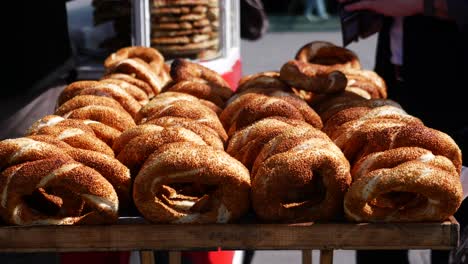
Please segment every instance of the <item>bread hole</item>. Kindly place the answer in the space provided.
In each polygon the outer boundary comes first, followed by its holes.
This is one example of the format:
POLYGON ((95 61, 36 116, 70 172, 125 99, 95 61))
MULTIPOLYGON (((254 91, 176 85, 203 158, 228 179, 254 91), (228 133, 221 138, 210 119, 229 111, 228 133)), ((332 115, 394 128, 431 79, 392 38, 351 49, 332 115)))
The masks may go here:
POLYGON ((23 198, 25 202, 29 207, 38 212, 46 215, 53 216, 63 217, 74 216, 79 216, 86 213, 84 201, 76 194, 72 191, 68 190, 64 188, 58 188, 48 187, 46 188, 38 188, 33 191, 32 194, 24 196, 23 198))
POLYGON ((173 208, 185 211, 202 213, 210 210, 213 206, 213 193, 218 189, 217 185, 211 185, 192 182, 187 183, 175 183, 168 185, 164 185, 160 191, 157 196, 167 204, 172 206, 173 208))
POLYGON ((313 207, 321 203, 325 199, 326 193, 326 189, 323 183, 321 175, 320 177, 318 173, 309 182, 301 186, 294 188, 288 188, 283 197, 283 203, 282 203, 285 208, 296 208, 313 207))
POLYGON ((412 192, 406 192, 392 191, 380 195, 374 199, 369 202, 372 205, 381 208, 397 209, 401 210, 408 209, 420 206, 423 203, 427 202, 427 198, 420 194, 412 192))

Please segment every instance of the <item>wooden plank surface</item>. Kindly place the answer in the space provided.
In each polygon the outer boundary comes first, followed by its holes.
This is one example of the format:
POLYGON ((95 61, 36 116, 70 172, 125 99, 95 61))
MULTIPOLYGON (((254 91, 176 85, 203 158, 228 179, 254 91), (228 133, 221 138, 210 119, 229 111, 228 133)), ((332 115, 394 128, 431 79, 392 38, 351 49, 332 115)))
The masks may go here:
POLYGON ((83 251, 145 250, 151 249, 160 250, 214 250, 218 248, 229 249, 402 249, 452 249, 458 245, 459 237, 459 225, 453 220, 440 223, 395 223, 377 224, 329 223, 319 224, 307 223, 290 225, 282 224, 226 224, 186 225, 125 224, 94 226, 62 226, 0 227, 0 252, 83 251))

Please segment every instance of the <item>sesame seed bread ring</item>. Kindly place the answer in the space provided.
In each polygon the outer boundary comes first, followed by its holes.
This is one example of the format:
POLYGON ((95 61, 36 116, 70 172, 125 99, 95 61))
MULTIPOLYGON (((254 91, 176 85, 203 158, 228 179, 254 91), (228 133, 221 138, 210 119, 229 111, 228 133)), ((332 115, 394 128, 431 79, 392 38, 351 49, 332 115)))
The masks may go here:
POLYGON ((0 141, 0 171, 8 167, 26 162, 50 158, 51 157, 61 157, 65 158, 68 156, 65 150, 59 147, 30 138, 26 137, 19 137, 21 138, 7 139, 0 141))
POLYGON ((115 79, 124 81, 138 87, 139 88, 145 92, 149 98, 151 98, 155 95, 153 90, 150 85, 146 82, 138 79, 132 76, 132 75, 120 73, 115 73, 111 74, 107 74, 102 77, 101 80, 110 79, 115 79))
POLYGON ((136 58, 131 58, 122 60, 117 63, 112 67, 107 69, 107 74, 121 73, 128 74, 136 78, 149 84, 152 88, 154 94, 159 94, 165 84, 158 75, 159 73, 155 73, 151 67, 144 61, 140 59, 136 58))
POLYGON ((63 117, 71 119, 76 119, 91 120, 100 122, 116 129, 120 131, 123 131, 136 125, 133 119, 126 111, 122 111, 106 106, 92 105, 76 109, 70 112, 63 117))
POLYGON ((148 104, 142 107, 135 117, 135 121, 139 124, 144 122, 152 115, 160 109, 168 106, 173 103, 177 101, 187 101, 191 104, 197 104, 195 105, 201 104, 207 107, 217 114, 219 113, 219 107, 210 102, 185 93, 167 91, 158 95, 151 100, 148 104))
POLYGON ((106 106, 120 110, 125 112, 125 109, 121 106, 119 102, 114 99, 110 97, 107 97, 95 95, 79 95, 75 96, 59 106, 55 111, 54 115, 62 116, 73 110, 83 107, 91 105, 97 105, 106 106))
POLYGON ((118 156, 122 150, 129 142, 131 140, 141 135, 148 134, 155 134, 162 131, 163 127, 157 125, 151 124, 143 124, 128 129, 121 133, 121 135, 115 140, 113 145, 112 146, 113 149, 116 156, 118 156))
POLYGON ((125 110, 127 112, 133 117, 135 117, 137 112, 140 110, 141 106, 137 100, 136 100, 128 93, 123 89, 117 85, 110 83, 106 83, 100 82, 92 87, 84 89, 78 93, 81 95, 94 95, 108 97, 112 98, 119 102, 119 103, 125 110))
POLYGON ((302 147, 296 148, 302 152, 301 148, 315 147, 324 144, 328 144, 330 138, 311 126, 291 126, 288 130, 284 130, 266 143, 258 154, 253 164, 251 171, 251 178, 255 177, 259 169, 266 160, 276 154, 286 152, 299 145, 302 147), (316 146, 310 146, 312 142, 316 146), (313 140, 307 141, 312 138, 313 140))
POLYGON ((226 152, 241 162, 250 170, 263 147, 266 144, 273 138, 294 126, 299 126, 308 127, 311 125, 303 121, 285 118, 284 117, 272 116, 260 120, 234 133, 232 137, 230 137, 226 152))
POLYGON ((78 95, 81 90, 91 87, 95 86, 98 82, 96 81, 84 80, 82 81, 77 81, 73 82, 66 86, 62 92, 60 94, 57 100, 57 105, 60 106, 66 102, 67 101, 78 95))
POLYGON ((283 65, 280 70, 280 79, 289 85, 298 89, 312 92, 318 94, 328 94, 342 92, 347 86, 347 79, 344 73, 338 69, 333 67, 316 64, 311 64, 304 62, 295 60, 291 60, 283 65))
POLYGON ((267 72, 262 72, 254 74, 244 76, 239 80, 237 89, 236 90, 236 94, 241 93, 247 90, 254 88, 270 88, 282 90, 286 91, 291 90, 289 86, 279 78, 280 76, 279 72, 269 71, 265 71, 267 72))
POLYGON ((221 75, 214 71, 206 67, 196 63, 191 62, 187 60, 177 58, 172 62, 170 74, 173 80, 177 82, 185 80, 202 79, 206 81, 208 85, 213 86, 214 89, 221 90, 217 93, 223 96, 223 100, 229 98, 233 93, 231 88, 229 84, 225 81, 221 75))
POLYGON ((114 153, 112 149, 104 142, 95 136, 93 130, 84 124, 78 121, 77 123, 81 123, 82 126, 86 127, 86 129, 83 129, 67 121, 74 121, 72 120, 66 120, 56 125, 52 126, 47 126, 43 127, 36 131, 33 135, 47 135, 55 137, 60 140, 63 141, 73 147, 82 149, 95 151, 114 157, 114 153))
POLYGON ((149 157, 135 179, 133 195, 135 204, 144 217, 153 223, 221 223, 234 222, 246 213, 249 207, 250 180, 248 171, 241 163, 230 156, 225 151, 215 150, 211 147, 198 145, 188 142, 178 142, 165 145, 149 157))
POLYGON ((345 68, 361 69, 360 61, 357 55, 352 51, 348 49, 341 47, 335 45, 329 42, 321 41, 313 41, 302 46, 297 52, 295 58, 297 60, 308 63, 325 65, 332 66, 339 66, 345 68))
POLYGON ((164 63, 164 58, 162 54, 157 50, 153 48, 149 47, 141 46, 132 46, 130 47, 126 47, 122 48, 111 54, 105 59, 104 64, 105 68, 109 69, 114 67, 120 62, 127 59, 132 58, 138 58, 142 60, 147 63, 151 68, 156 75, 161 71, 162 66, 164 63))
POLYGON ((384 168, 371 171, 354 181, 345 197, 344 204, 345 212, 348 219, 355 221, 386 222, 410 222, 443 221, 456 212, 462 201, 463 193, 461 184, 458 173, 454 174, 439 168, 417 160, 406 162, 392 168, 384 168), (381 207, 377 204, 373 204, 372 201, 386 195, 389 197, 395 196, 397 194, 406 194, 410 197, 390 207, 381 207))
POLYGON ((177 117, 164 116, 159 118, 150 120, 145 124, 154 124, 163 127, 182 127, 191 131, 195 133, 200 136, 207 145, 211 146, 216 149, 224 150, 225 141, 223 141, 215 130, 203 124, 187 118, 177 117))
POLYGON ((185 93, 192 95, 200 99, 204 99, 213 103, 220 108, 224 108, 225 102, 229 99, 232 94, 232 92, 225 90, 221 90, 213 87, 201 81, 180 81, 172 85, 167 87, 166 91, 185 93))
POLYGON ((132 175, 136 175, 147 158, 160 147, 168 143, 177 142, 189 141, 199 145, 206 145, 202 138, 193 132, 182 127, 167 127, 160 131, 151 132, 147 134, 137 135, 128 142, 116 158, 131 170, 132 175))
POLYGON ((2 193, 1 208, 0 212, 3 220, 9 224, 18 225, 62 225, 85 224, 100 224, 116 222, 118 215, 118 198, 113 187, 104 177, 94 170, 70 159, 56 158, 49 158, 16 165, 5 170, 0 175, 0 192, 2 193), (38 199, 34 194, 38 190, 43 192, 50 190, 50 197, 62 205, 52 211, 41 203, 42 199, 38 199), (78 199, 85 202, 86 211, 78 210, 70 210, 76 213, 69 215, 62 213, 67 211, 68 201, 78 199), (62 199, 52 191, 59 189, 62 194, 64 189, 75 196, 75 199, 62 199))
POLYGON ((68 153, 74 160, 94 169, 102 175, 105 179, 109 181, 115 190, 118 196, 120 209, 125 209, 129 207, 131 203, 131 178, 129 169, 115 158, 98 152, 79 149, 73 149, 66 152, 68 153))
POLYGON ((211 128, 216 131, 219 137, 225 142, 227 141, 227 134, 218 118, 217 114, 210 109, 201 104, 188 104, 185 102, 180 100, 174 102, 167 106, 158 108, 153 107, 153 112, 151 116, 149 116, 145 122, 146 123, 150 122, 151 120, 166 116, 173 117, 181 117, 190 119, 194 120, 194 122, 202 124, 211 128))
POLYGON ((54 115, 47 115, 37 121, 27 130, 26 135, 32 135, 37 134, 37 131, 43 127, 53 126, 58 125, 79 128, 86 131, 90 129, 94 132, 95 136, 100 139, 108 145, 112 146, 113 141, 121 134, 121 132, 111 127, 99 122, 91 120, 67 119, 60 116, 54 115))
POLYGON ((121 88, 134 98, 140 105, 144 105, 148 103, 149 99, 148 95, 142 90, 138 87, 131 84, 125 81, 116 79, 105 79, 98 81, 101 83, 108 83, 116 85, 121 88))
POLYGON ((280 116, 298 120, 302 120, 308 122, 312 125, 321 128, 322 124, 320 117, 316 114, 314 110, 307 105, 304 101, 297 101, 291 102, 295 99, 288 100, 288 96, 270 96, 259 94, 248 93, 241 96, 232 103, 226 107, 220 116, 220 120, 225 121, 227 126, 229 126, 228 135, 232 136, 235 132, 263 118, 271 116, 280 116), (229 124, 229 120, 233 120, 231 124, 229 124), (238 109, 234 109, 237 105, 238 109), (233 103, 237 101, 240 103, 233 103))
POLYGON ((273 138, 262 150, 264 159, 259 166, 252 178, 252 204, 257 216, 262 220, 278 222, 301 222, 339 219, 343 212, 343 198, 351 183, 350 164, 336 145, 322 132, 310 126, 309 130, 304 133, 296 133, 302 129, 294 128, 273 138))

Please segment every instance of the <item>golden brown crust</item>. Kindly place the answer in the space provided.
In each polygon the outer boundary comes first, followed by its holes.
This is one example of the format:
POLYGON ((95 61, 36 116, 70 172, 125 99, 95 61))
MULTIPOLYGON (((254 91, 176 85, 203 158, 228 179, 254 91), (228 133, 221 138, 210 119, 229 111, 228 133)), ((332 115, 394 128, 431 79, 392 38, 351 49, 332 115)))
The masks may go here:
POLYGON ((82 81, 77 81, 73 82, 66 86, 62 92, 60 94, 57 100, 57 105, 60 106, 77 95, 78 95, 81 90, 91 87, 95 86, 97 83, 97 81, 84 80, 82 81))
POLYGON ((73 119, 92 120, 97 121, 107 125, 116 129, 120 131, 133 127, 136 125, 132 117, 128 113, 124 111, 120 111, 110 107, 102 106, 92 105, 73 110, 63 117, 73 119))
POLYGON ((125 109, 121 106, 119 102, 112 98, 108 97, 101 96, 95 95, 78 95, 68 100, 62 104, 56 109, 54 114, 57 115, 62 116, 73 110, 83 107, 91 105, 97 105, 106 106, 120 110, 125 112, 125 109))
POLYGON ((173 103, 177 101, 183 101, 187 102, 192 105, 194 104, 197 105, 201 104, 211 109, 214 113, 218 114, 218 108, 209 102, 204 100, 201 100, 194 96, 186 93, 174 92, 169 91, 160 94, 152 99, 147 105, 143 106, 139 112, 136 116, 135 121, 139 124, 144 122, 151 116, 160 109, 168 106, 173 103))
POLYGON ((131 58, 138 58, 149 64, 151 68, 156 75, 161 71, 162 64, 164 63, 164 58, 162 54, 157 50, 153 48, 149 47, 139 46, 132 46, 130 47, 124 47, 118 50, 111 54, 105 59, 104 64, 105 68, 109 69, 115 66, 123 60, 131 58))
POLYGON ((167 117, 162 117, 148 121, 148 124, 153 124, 164 127, 171 127, 173 126, 178 127, 182 127, 186 129, 190 130, 198 135, 205 141, 207 145, 211 146, 216 149, 223 150, 224 148, 225 142, 218 134, 215 130, 203 124, 195 122, 191 119, 178 117, 173 117, 165 116, 167 117))
POLYGON ((70 159, 56 158, 46 159, 28 162, 11 167, 1 173, 0 178, 0 184, 1 192, 6 194, 2 197, 0 214, 6 223, 17 225, 59 225, 115 223, 118 216, 118 198, 111 184, 96 171, 70 159), (35 199, 28 201, 24 197, 33 197, 36 189, 51 190, 49 198, 57 202, 63 201, 59 208, 52 210, 41 204, 41 200, 35 199), (85 212, 81 210, 66 210, 69 201, 66 197, 61 198, 52 190, 59 189, 62 194, 64 188, 77 199, 84 201, 89 212, 85 212), (74 212, 71 216, 65 212, 74 212))
POLYGON ((187 80, 201 79, 206 81, 208 85, 213 86, 213 88, 220 90, 219 94, 232 94, 232 90, 229 84, 223 79, 221 75, 214 71, 210 69, 199 64, 193 63, 183 59, 175 59, 171 65, 171 69, 170 74, 173 80, 177 82, 187 80))
POLYGON ((367 70, 345 69, 341 71, 347 76, 348 82, 348 88, 352 87, 361 89, 367 92, 371 95, 371 98, 380 98, 384 99, 387 98, 387 87, 385 81, 378 74, 373 71, 367 70))
POLYGON ((325 93, 326 94, 342 92, 347 86, 347 77, 338 69, 333 67, 315 64, 311 64, 295 60, 291 60, 283 65, 280 70, 280 79, 289 85, 298 89, 309 91, 319 94, 325 93))
POLYGON ((139 135, 135 133, 135 137, 129 140, 117 157, 117 159, 130 169, 132 175, 137 175, 141 167, 148 157, 159 148, 168 143, 189 141, 201 145, 206 145, 202 138, 193 132, 181 127, 167 127, 160 131, 156 131, 148 133, 142 133, 139 135))
POLYGON ((146 82, 138 79, 129 74, 118 73, 114 73, 112 74, 107 74, 102 77, 101 80, 109 79, 113 79, 122 80, 133 85, 138 87, 145 92, 148 96, 150 98, 154 97, 154 92, 150 85, 146 82))
POLYGON ((299 126, 308 127, 311 125, 303 121, 276 116, 272 116, 260 120, 236 132, 230 137, 226 152, 241 162, 251 171, 253 164, 263 147, 265 145, 273 138, 294 126, 299 126))
POLYGON ((351 182, 350 169, 349 163, 337 146, 321 131, 309 126, 309 129, 297 128, 292 128, 285 132, 278 135, 268 142, 257 159, 257 169, 252 171, 252 201, 254 210, 260 219, 269 221, 292 222, 327 220, 337 219, 341 215, 343 198, 351 182))
POLYGON ((344 68, 361 69, 360 61, 357 55, 352 51, 346 48, 341 47, 337 46, 330 42, 320 41, 313 41, 302 46, 297 52, 295 58, 297 60, 308 63, 324 65, 333 66, 338 66, 344 68))
POLYGON ((164 128, 161 126, 156 125, 152 124, 142 124, 128 129, 121 133, 121 134, 114 142, 112 146, 113 149, 116 156, 118 156, 122 150, 129 142, 131 140, 141 135, 148 134, 155 134, 161 132, 164 128))
POLYGON ((280 78, 279 72, 269 71, 265 71, 267 72, 262 72, 254 74, 244 76, 239 80, 237 89, 236 90, 236 94, 241 93, 250 89, 256 89, 260 88, 267 89, 275 89, 287 91, 291 88, 284 82, 280 78))
POLYGON ((415 160, 410 162, 405 162, 395 167, 373 170, 354 181, 345 197, 344 204, 346 215, 350 220, 357 221, 386 222, 406 222, 443 221, 456 212, 462 201, 462 187, 458 175, 444 170, 439 167, 415 160), (393 193, 394 198, 398 193, 400 196, 400 203, 396 199, 396 203, 386 207, 382 207, 377 204, 373 204, 371 200, 385 198, 393 193), (403 194, 409 195, 409 199, 401 199, 403 194))
POLYGON ((153 106, 153 114, 146 119, 145 123, 150 122, 154 119, 156 119, 167 116, 170 117, 181 117, 191 119, 195 122, 205 125, 211 128, 217 132, 219 136, 223 141, 227 141, 227 134, 219 120, 218 115, 210 109, 200 104, 188 104, 183 101, 176 101, 164 107, 159 107, 153 106))
POLYGON ((102 175, 114 188, 118 196, 120 210, 129 208, 131 202, 131 181, 130 172, 128 168, 116 159, 107 155, 104 155, 98 152, 79 149, 74 149, 67 152, 74 160, 94 169, 102 175))
POLYGON ((107 74, 121 73, 128 74, 136 78, 149 84, 152 88, 154 94, 159 94, 164 86, 166 84, 159 77, 157 73, 153 72, 152 68, 144 61, 140 59, 136 58, 129 58, 120 61, 112 67, 107 69, 107 74))
POLYGON ((280 116, 298 120, 302 120, 308 122, 312 125, 321 128, 322 126, 322 121, 315 111, 311 108, 303 101, 292 94, 276 90, 275 92, 270 92, 271 96, 258 93, 253 93, 247 92, 241 95, 229 104, 227 106, 220 115, 220 119, 226 129, 228 129, 228 135, 232 135, 236 131, 251 124, 256 121, 271 116, 280 116))
POLYGON ((213 103, 220 108, 223 108, 226 100, 231 96, 232 92, 223 96, 220 92, 225 90, 220 90, 205 83, 200 81, 180 81, 172 85, 167 87, 166 91, 185 93, 192 95, 200 99, 204 99, 213 103))
POLYGON ((39 129, 32 134, 37 135, 47 135, 55 137, 60 140, 65 142, 71 146, 76 148, 96 151, 113 157, 114 153, 110 147, 104 142, 95 136, 93 130, 84 124, 80 122, 72 122, 77 123, 87 129, 81 128, 75 124, 68 123, 71 121, 76 121, 74 120, 66 120, 56 125, 52 126, 45 126, 39 129))
POLYGON ((22 138, 8 139, 0 141, 0 170, 3 170, 8 167, 27 162, 55 157, 60 158, 66 159, 68 156, 65 150, 59 147, 46 143, 40 141, 33 138, 21 137, 22 138))
POLYGON ((121 88, 134 98, 140 105, 144 105, 148 103, 149 99, 148 95, 142 90, 138 87, 131 84, 125 81, 117 79, 106 79, 98 81, 101 83, 109 83, 114 84, 121 88))
POLYGON ((124 111, 128 112, 133 118, 139 110, 140 110, 141 106, 138 101, 133 98, 130 94, 123 89, 117 85, 110 83, 102 82, 98 82, 95 86, 84 89, 79 92, 79 95, 92 95, 109 97, 114 99, 119 102, 119 104, 126 110, 124 111))
POLYGON ((249 207, 249 201, 250 183, 248 170, 239 162, 223 151, 215 150, 208 146, 202 146, 187 142, 179 142, 166 145, 150 156, 135 179, 133 195, 136 206, 145 218, 155 223, 225 223, 235 221, 245 214, 249 207))

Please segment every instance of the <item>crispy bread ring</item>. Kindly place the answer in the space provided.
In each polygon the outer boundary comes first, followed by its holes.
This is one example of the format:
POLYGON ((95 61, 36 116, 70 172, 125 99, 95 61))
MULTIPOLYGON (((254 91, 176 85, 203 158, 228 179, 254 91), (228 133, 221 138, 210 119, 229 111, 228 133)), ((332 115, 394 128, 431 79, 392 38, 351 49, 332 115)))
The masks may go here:
POLYGON ((284 82, 280 78, 279 72, 269 71, 265 71, 267 72, 262 72, 254 74, 244 76, 239 80, 237 89, 236 90, 236 94, 241 93, 250 89, 259 89, 257 88, 266 89, 275 89, 287 91, 291 88, 284 82))
POLYGON ((118 196, 120 209, 127 209, 131 203, 131 178, 129 169, 116 159, 107 155, 104 155, 98 152, 79 149, 73 149, 66 152, 73 158, 73 159, 99 172, 114 188, 118 196))
POLYGON ((337 219, 342 214, 343 198, 351 182, 350 165, 338 147, 322 132, 310 126, 308 130, 301 128, 293 128, 275 137, 267 143, 257 159, 258 164, 256 170, 252 175, 252 201, 255 212, 262 220, 285 222, 298 222, 337 219))
POLYGON ((108 155, 113 158, 114 153, 110 147, 103 141, 96 137, 92 129, 83 123, 78 120, 72 120, 68 119, 61 122, 53 126, 45 126, 31 133, 31 135, 47 135, 55 137, 60 140, 65 142, 71 146, 76 148, 95 151, 108 155))
POLYGON ((152 69, 147 63, 140 59, 136 58, 125 59, 120 61, 112 67, 107 69, 107 74, 122 73, 128 74, 132 76, 149 84, 152 88, 154 94, 159 94, 165 84, 158 75, 152 69))
POLYGON ((344 204, 345 212, 348 219, 355 221, 388 222, 407 222, 442 221, 454 214, 460 205, 463 197, 462 187, 460 182, 458 173, 454 173, 424 162, 413 160, 391 168, 385 167, 373 170, 360 177, 354 181, 345 197, 344 204), (396 197, 398 193, 400 199, 387 206, 381 206, 372 200, 396 197), (401 194, 407 194, 408 199, 401 199, 401 194))
POLYGON ((330 42, 320 41, 313 41, 302 46, 297 52, 295 58, 297 60, 308 63, 324 65, 333 66, 339 66, 345 68, 361 69, 360 61, 357 55, 352 51, 348 49, 341 47, 337 46, 330 42))
POLYGON ((136 86, 145 92, 149 98, 151 98, 155 95, 153 90, 151 86, 146 82, 138 79, 134 77, 129 74, 118 73, 115 73, 111 74, 107 74, 102 77, 101 80, 109 79, 113 79, 122 80, 135 86, 136 86))
POLYGON ((92 120, 100 122, 116 129, 120 131, 133 127, 136 125, 133 119, 126 111, 121 111, 110 107, 104 106, 92 105, 76 109, 68 113, 64 117, 66 118, 75 119, 92 120))
POLYGON ((118 198, 111 184, 96 171, 68 158, 52 158, 28 162, 16 165, 5 170, 0 175, 0 187, 2 195, 1 208, 0 212, 3 218, 7 223, 17 225, 58 225, 114 223, 118 216, 118 198), (53 190, 59 189, 62 194, 66 190, 77 199, 84 201, 89 211, 69 210, 75 213, 71 215, 64 215, 60 211, 67 211, 68 202, 75 199, 61 199, 55 196, 53 190), (31 199, 37 190, 41 191, 52 190, 51 196, 58 202, 64 202, 60 205, 60 209, 51 214, 37 199, 31 199))
POLYGON ((104 62, 104 66, 108 69, 112 68, 116 65, 123 60, 131 58, 138 58, 148 63, 152 70, 157 74, 161 71, 161 68, 164 63, 164 58, 162 54, 157 50, 153 48, 149 47, 141 46, 132 46, 130 47, 126 47, 122 48, 111 54, 106 58, 104 62))
POLYGON ((170 117, 181 117, 190 119, 194 120, 194 122, 202 124, 211 128, 216 131, 223 142, 227 141, 227 135, 218 117, 215 112, 201 104, 187 104, 186 102, 178 100, 164 107, 159 107, 153 106, 154 113, 148 117, 145 123, 151 122, 152 120, 167 116, 170 117))
POLYGON ((223 141, 215 130, 203 124, 197 122, 193 120, 186 118, 165 116, 155 119, 150 120, 147 124, 153 124, 164 127, 171 127, 173 126, 178 127, 182 127, 186 129, 190 130, 198 135, 205 141, 207 145, 211 146, 216 149, 222 150, 224 149, 225 141, 223 141))
POLYGON ((137 113, 141 108, 141 104, 127 92, 122 88, 112 83, 98 82, 95 86, 84 89, 79 92, 79 95, 94 95, 108 97, 112 98, 119 102, 120 105, 133 117, 135 117, 137 113))
POLYGON ((139 124, 144 123, 148 117, 152 115, 156 112, 162 107, 163 108, 177 101, 187 101, 191 104, 201 104, 207 107, 217 114, 219 113, 220 109, 215 105, 210 102, 205 100, 199 99, 195 96, 184 93, 176 92, 172 92, 168 91, 160 94, 152 99, 149 103, 141 108, 139 112, 136 116, 135 121, 139 124))
POLYGON ((110 83, 116 85, 121 88, 134 98, 140 105, 144 105, 148 103, 149 102, 149 98, 147 94, 142 90, 138 87, 125 81, 117 79, 112 79, 108 78, 110 79, 105 79, 98 81, 101 83, 110 83))
POLYGON ((97 81, 83 80, 81 81, 77 81, 73 82, 66 86, 62 92, 60 94, 57 100, 57 105, 60 106, 66 102, 67 101, 78 95, 81 90, 91 87, 95 86, 98 82, 97 81))
POLYGON ((146 219, 156 223, 223 223, 232 222, 238 219, 246 213, 249 207, 249 201, 250 183, 248 170, 239 162, 223 151, 215 150, 208 146, 197 145, 187 142, 179 142, 166 145, 150 156, 135 179, 133 196, 136 206, 146 219))
POLYGON ((106 106, 120 110, 125 112, 125 109, 121 106, 119 102, 112 98, 108 97, 101 96, 95 95, 78 95, 68 100, 62 104, 56 109, 54 114, 57 115, 62 116, 73 110, 83 107, 91 105, 97 105, 106 106))
POLYGON ((148 134, 155 134, 161 132, 164 128, 160 126, 152 124, 143 124, 128 129, 121 133, 121 135, 115 140, 113 145, 112 147, 116 156, 120 155, 119 154, 122 150, 129 142, 131 140, 141 135, 148 134))
POLYGON ((223 96, 223 100, 227 100, 233 93, 231 88, 229 84, 225 81, 221 75, 214 71, 206 67, 199 64, 188 61, 188 60, 176 58, 173 61, 171 65, 170 74, 173 80, 177 82, 186 80, 191 81, 203 79, 208 85, 213 87, 212 89, 218 90, 216 93, 223 96))
POLYGON ((190 130, 180 127, 168 127, 160 131, 156 131, 141 135, 135 134, 135 137, 128 141, 128 142, 116 158, 131 170, 132 175, 137 175, 141 167, 148 157, 159 148, 168 143, 188 141, 200 145, 206 145, 202 138, 190 130))
POLYGON ((315 64, 311 64, 295 60, 291 60, 283 65, 280 70, 280 79, 289 85, 295 88, 319 94, 325 93, 326 94, 337 93, 345 90, 347 83, 347 79, 344 73, 338 69, 333 67, 315 64))
POLYGON ((272 116, 260 120, 234 133, 232 137, 230 137, 226 152, 241 162, 250 170, 255 160, 265 144, 266 144, 273 138, 294 126, 302 126, 307 128, 311 125, 303 121, 276 116, 272 116))
POLYGON ((204 82, 198 81, 180 81, 172 85, 167 87, 166 91, 185 93, 192 95, 200 99, 204 99, 213 103, 218 107, 223 108, 226 100, 232 95, 232 91, 228 94, 223 96, 220 92, 226 90, 220 90, 209 85, 204 82))

